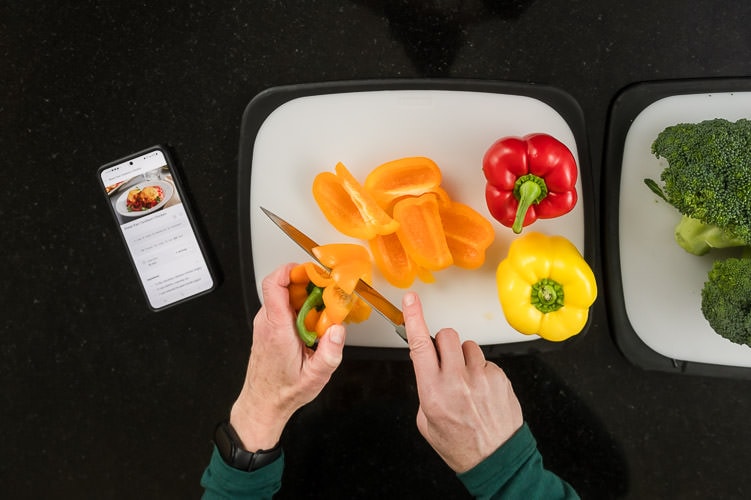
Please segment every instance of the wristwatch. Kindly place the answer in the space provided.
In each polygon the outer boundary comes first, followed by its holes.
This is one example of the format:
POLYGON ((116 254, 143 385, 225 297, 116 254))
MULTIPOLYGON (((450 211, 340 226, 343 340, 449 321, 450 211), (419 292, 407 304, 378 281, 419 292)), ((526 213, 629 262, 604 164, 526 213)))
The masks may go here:
POLYGON ((236 431, 227 420, 217 423, 214 435, 214 442, 220 455, 226 464, 237 469, 250 472, 269 464, 281 456, 282 451, 280 443, 271 449, 252 452, 248 451, 244 448, 240 439, 236 431))

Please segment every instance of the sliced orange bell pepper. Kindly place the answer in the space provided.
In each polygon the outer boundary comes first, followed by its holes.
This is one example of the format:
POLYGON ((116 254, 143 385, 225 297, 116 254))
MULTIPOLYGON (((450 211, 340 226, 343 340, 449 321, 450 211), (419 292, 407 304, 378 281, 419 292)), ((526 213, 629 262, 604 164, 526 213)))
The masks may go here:
POLYGON ((348 294, 352 294, 359 280, 370 281, 372 277, 370 259, 367 251, 362 245, 344 243, 319 246, 314 248, 313 253, 318 260, 325 266, 331 268, 330 276, 333 282, 348 294))
POLYGON ((418 196, 424 193, 429 192, 440 186, 442 178, 441 171, 434 161, 425 157, 406 157, 387 162, 378 166, 369 173, 364 184, 365 189, 372 195, 382 208, 388 209, 396 199, 406 196, 418 196))
POLYGON ((399 223, 397 235, 405 250, 417 265, 431 271, 444 269, 454 262, 444 234, 436 195, 432 193, 427 193, 417 197, 406 197, 397 202, 394 206, 394 217, 399 223))
POLYGON ((369 318, 372 311, 372 309, 370 305, 359 297, 356 297, 352 309, 348 315, 346 319, 347 322, 358 323, 364 321, 369 318))
POLYGON ((395 234, 377 236, 370 240, 369 244, 376 266, 389 283, 400 288, 407 288, 413 283, 417 273, 418 267, 406 252, 397 235, 395 234))
POLYGON ((316 176, 313 183, 313 196, 327 220, 338 230, 344 234, 356 238, 368 240, 377 234, 388 234, 394 232, 398 226, 397 222, 383 210, 370 193, 368 193, 346 167, 340 161, 335 168, 335 173, 323 172, 316 176))
POLYGON ((320 246, 313 249, 314 254, 325 266, 330 267, 330 271, 313 262, 307 262, 293 267, 290 272, 290 283, 289 287, 290 303, 297 314, 296 323, 299 335, 308 346, 314 345, 317 339, 324 335, 327 328, 332 324, 346 322, 360 322, 368 318, 372 309, 353 293, 357 283, 361 279, 370 282, 372 274, 369 254, 363 246, 354 244, 334 244, 320 246))
POLYGON ((324 288, 333 284, 334 282, 329 271, 326 270, 314 262, 309 261, 303 264, 305 270, 309 281, 320 288, 324 288))
POLYGON ((349 261, 356 260, 367 263, 371 260, 366 248, 361 245, 352 243, 335 243, 333 244, 321 245, 312 249, 313 253, 320 263, 332 269, 342 263, 349 261))
POLYGON ((486 249, 494 242, 495 234, 493 226, 486 218, 469 206, 453 201, 449 206, 441 206, 439 210, 447 243, 452 255, 454 264, 461 268, 472 269, 479 268, 485 261, 486 249))
POLYGON ((288 287, 290 300, 289 301, 291 306, 295 311, 299 311, 307 298, 309 294, 307 287, 307 282, 306 284, 298 283, 291 283, 288 287))

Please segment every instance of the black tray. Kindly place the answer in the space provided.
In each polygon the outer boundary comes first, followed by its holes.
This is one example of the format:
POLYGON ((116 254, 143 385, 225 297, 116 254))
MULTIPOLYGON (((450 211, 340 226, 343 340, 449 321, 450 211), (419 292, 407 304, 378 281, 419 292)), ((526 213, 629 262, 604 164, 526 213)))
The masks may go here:
MULTIPOLYGON (((624 294, 620 237, 620 200, 622 169, 627 135, 634 122, 645 109, 664 98, 697 94, 708 98, 722 94, 751 91, 751 80, 744 78, 720 78, 712 79, 643 82, 631 85, 621 90, 612 103, 609 114, 602 182, 603 220, 602 234, 603 250, 603 265, 606 287, 606 304, 611 332, 618 347, 627 359, 635 365, 645 369, 674 373, 741 378, 751 378, 751 368, 721 363, 679 359, 661 354, 650 347, 635 330, 627 311, 624 294)), ((659 180, 659 172, 653 177, 659 180)))

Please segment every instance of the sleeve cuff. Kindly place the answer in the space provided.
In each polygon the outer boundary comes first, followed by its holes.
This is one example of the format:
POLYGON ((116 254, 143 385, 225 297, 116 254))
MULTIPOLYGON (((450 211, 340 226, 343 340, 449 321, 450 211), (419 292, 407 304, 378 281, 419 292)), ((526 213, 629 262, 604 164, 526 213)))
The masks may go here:
POLYGON ((456 475, 472 494, 483 491, 498 491, 508 482, 536 451, 536 442, 526 421, 507 442, 502 445, 488 457, 470 470, 456 475))
POLYGON ((281 488, 281 481, 284 465, 284 457, 283 453, 278 459, 263 467, 251 472, 247 472, 236 469, 226 464, 214 445, 210 462, 201 479, 201 484, 205 489, 204 499, 211 498, 271 498, 273 494, 281 488))

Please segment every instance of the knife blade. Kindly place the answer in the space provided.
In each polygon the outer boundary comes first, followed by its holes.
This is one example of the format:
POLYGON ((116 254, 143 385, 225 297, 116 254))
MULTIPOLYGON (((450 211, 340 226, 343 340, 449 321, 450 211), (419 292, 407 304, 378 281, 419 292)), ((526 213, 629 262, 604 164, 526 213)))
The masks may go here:
MULTIPOLYGON (((408 342, 404 322, 404 317, 402 311, 393 304, 369 284, 360 279, 357 284, 355 289, 355 293, 368 303, 386 319, 392 324, 397 334, 406 342, 408 342)), ((274 213, 262 207, 259 208, 289 237, 295 242, 312 258, 320 265, 328 270, 316 257, 312 250, 316 247, 320 245, 294 226, 274 213)))

